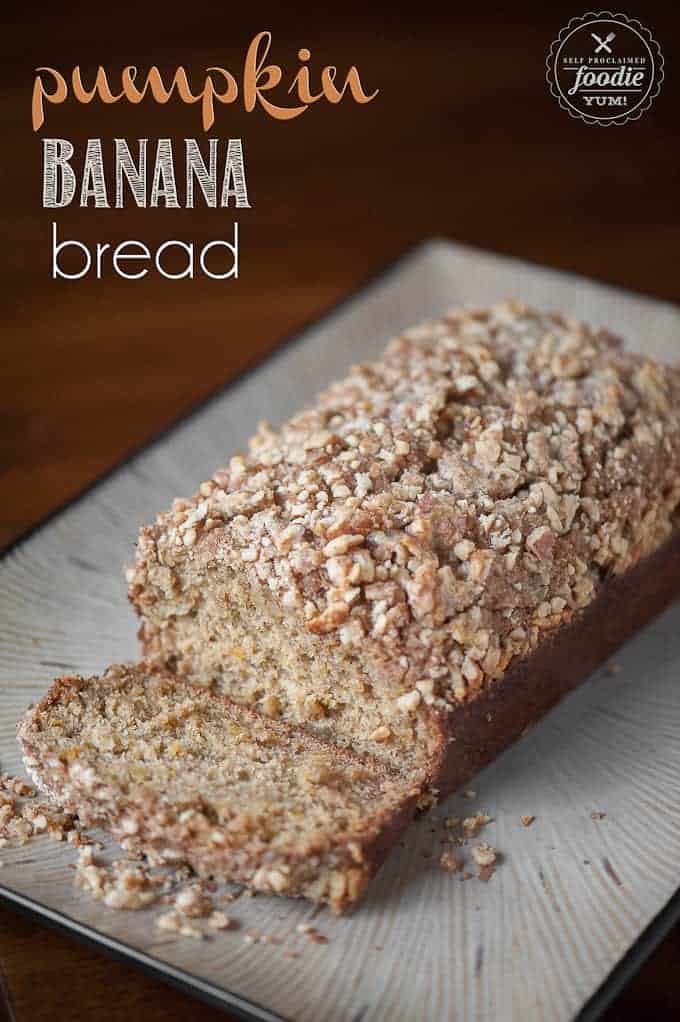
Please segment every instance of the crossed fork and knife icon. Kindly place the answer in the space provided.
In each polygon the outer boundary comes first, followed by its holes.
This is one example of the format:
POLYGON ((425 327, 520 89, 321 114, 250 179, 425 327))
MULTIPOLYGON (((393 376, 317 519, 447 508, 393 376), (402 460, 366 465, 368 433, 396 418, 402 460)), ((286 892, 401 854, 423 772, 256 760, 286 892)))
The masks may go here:
POLYGON ((616 34, 615 32, 611 32, 603 39, 595 33, 591 31, 591 36, 598 44, 595 50, 595 54, 599 53, 601 50, 605 50, 606 52, 611 54, 612 50, 609 45, 614 39, 616 34))

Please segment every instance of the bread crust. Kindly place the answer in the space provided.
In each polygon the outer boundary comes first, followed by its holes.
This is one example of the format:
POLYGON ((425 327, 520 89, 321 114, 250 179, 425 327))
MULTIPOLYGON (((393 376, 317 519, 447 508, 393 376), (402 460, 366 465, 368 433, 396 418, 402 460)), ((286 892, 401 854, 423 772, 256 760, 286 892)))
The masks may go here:
POLYGON ((513 664, 502 679, 452 711, 438 715, 442 733, 439 761, 431 783, 443 796, 456 790, 524 734, 566 695, 581 684, 621 646, 680 596, 680 535, 676 534, 663 547, 621 576, 613 576, 604 583, 596 599, 573 621, 548 635, 530 656, 513 664))

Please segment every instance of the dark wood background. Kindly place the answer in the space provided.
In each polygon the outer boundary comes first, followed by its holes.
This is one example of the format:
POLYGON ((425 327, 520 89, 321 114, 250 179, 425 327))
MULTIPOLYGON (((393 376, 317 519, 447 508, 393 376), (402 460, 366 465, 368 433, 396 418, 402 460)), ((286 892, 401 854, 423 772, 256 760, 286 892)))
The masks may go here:
MULTIPOLYGON (((680 27, 676 4, 647 3, 626 10, 650 25, 666 56, 667 75, 662 94, 641 120, 623 127, 587 127, 560 110, 545 85, 544 60, 551 41, 580 7, 562 4, 450 5, 445 20, 436 5, 300 8, 284 11, 257 2, 238 15, 224 3, 93 6, 88 4, 30 5, 3 5, 1 115, 5 135, 0 184, 5 202, 2 248, 2 364, 4 383, 0 425, 0 542, 8 543, 144 441, 420 238, 438 234, 581 273, 678 302, 680 148, 677 86, 680 27), (294 68, 298 46, 312 49, 312 65, 357 63, 367 89, 380 88, 380 96, 366 107, 318 105, 293 122, 280 122, 233 107, 219 107, 212 135, 244 138, 252 210, 240 211, 241 273, 238 282, 103 279, 72 282, 50 280, 49 226, 56 219, 60 235, 90 242, 139 238, 154 246, 171 236, 202 243, 225 235, 234 219, 234 210, 61 210, 54 215, 41 208, 41 143, 29 125, 32 70, 41 64, 65 69, 157 64, 166 72, 183 63, 192 75, 211 64, 236 68, 253 33, 266 28, 274 32, 273 60, 294 68)), ((144 1019, 148 1022, 224 1017, 142 975, 0 908, 0 960, 18 1022, 144 1019)), ((202 137, 198 109, 173 103, 84 107, 71 103, 49 108, 42 135, 70 138, 77 146, 87 137, 202 137)), ((680 1008, 680 931, 672 932, 606 1016, 613 1020, 672 1017, 680 1008)))

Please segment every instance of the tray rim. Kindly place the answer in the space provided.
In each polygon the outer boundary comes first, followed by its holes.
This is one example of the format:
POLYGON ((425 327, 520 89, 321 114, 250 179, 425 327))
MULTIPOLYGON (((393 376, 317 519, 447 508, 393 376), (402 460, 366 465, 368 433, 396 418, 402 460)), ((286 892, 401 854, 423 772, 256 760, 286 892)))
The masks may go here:
MULTIPOLYGON (((368 291, 426 253, 452 247, 468 252, 471 257, 491 258, 557 274, 575 281, 582 281, 673 310, 680 316, 680 304, 576 272, 435 235, 424 237, 362 279, 351 291, 288 333, 270 349, 173 418, 167 425, 128 451, 111 465, 0 549, 0 563, 67 511, 79 504, 141 456, 169 438, 176 431, 290 348, 304 342, 309 332, 326 325, 368 291)), ((228 1010, 244 1022, 294 1022, 241 996, 104 933, 16 891, 0 882, 0 902, 25 915, 34 918, 88 946, 94 947, 111 958, 128 963, 159 980, 221 1010, 228 1010)), ((574 1018, 572 1022, 595 1022, 630 981, 680 918, 680 886, 623 955, 574 1018)))
POLYGON ((0 886, 0 903, 9 906, 20 914, 33 918, 38 918, 50 928, 72 937, 80 943, 98 950, 110 958, 130 964, 161 981, 223 1011, 227 1010, 243 1022, 293 1022, 288 1019, 263 1007, 256 1002, 202 979, 147 952, 138 949, 118 938, 113 938, 95 928, 79 922, 60 910, 50 908, 31 898, 6 886, 0 886))

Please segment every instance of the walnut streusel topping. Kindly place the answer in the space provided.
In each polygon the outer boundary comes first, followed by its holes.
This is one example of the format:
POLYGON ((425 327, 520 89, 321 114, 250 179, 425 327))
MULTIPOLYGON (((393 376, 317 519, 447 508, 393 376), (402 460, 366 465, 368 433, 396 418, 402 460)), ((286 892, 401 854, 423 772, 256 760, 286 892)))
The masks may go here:
POLYGON ((277 432, 262 424, 246 455, 234 457, 188 500, 179 500, 141 535, 136 566, 128 571, 131 598, 143 614, 149 577, 182 605, 178 568, 189 559, 210 567, 224 563, 245 569, 254 585, 264 587, 310 631, 346 645, 383 650, 398 676, 399 708, 410 714, 422 703, 442 707, 467 698, 504 672, 512 658, 530 653, 543 633, 566 622, 593 599, 604 577, 621 573, 664 542, 677 522, 680 499, 680 371, 624 351, 617 337, 560 316, 539 313, 513 301, 484 310, 462 310, 409 330, 390 343, 381 362, 359 365, 277 432))

